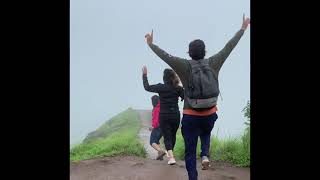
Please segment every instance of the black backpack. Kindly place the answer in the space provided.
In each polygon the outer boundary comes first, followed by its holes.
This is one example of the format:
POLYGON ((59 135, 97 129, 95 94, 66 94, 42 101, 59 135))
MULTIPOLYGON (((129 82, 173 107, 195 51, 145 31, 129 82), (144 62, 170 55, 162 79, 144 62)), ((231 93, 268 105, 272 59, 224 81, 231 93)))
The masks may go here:
POLYGON ((219 93, 219 87, 217 74, 213 72, 213 71, 209 65, 209 60, 207 59, 203 59, 201 60, 190 60, 188 61, 189 65, 190 75, 188 80, 188 84, 185 90, 185 92, 187 100, 193 109, 198 111, 207 110, 215 106, 216 104, 219 93))

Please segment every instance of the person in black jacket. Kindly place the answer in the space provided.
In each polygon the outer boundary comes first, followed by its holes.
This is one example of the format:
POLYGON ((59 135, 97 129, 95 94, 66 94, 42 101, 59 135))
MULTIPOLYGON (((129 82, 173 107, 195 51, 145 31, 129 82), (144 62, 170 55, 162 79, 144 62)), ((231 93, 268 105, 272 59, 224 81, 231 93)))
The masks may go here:
POLYGON ((160 128, 162 132, 164 138, 164 142, 166 149, 168 153, 168 165, 172 165, 176 163, 173 153, 174 148, 176 139, 176 133, 179 127, 180 123, 180 113, 178 105, 178 100, 180 96, 182 101, 184 98, 184 89, 179 85, 180 81, 176 73, 171 69, 165 69, 163 74, 163 78, 164 84, 159 83, 154 85, 149 85, 147 77, 147 69, 145 65, 142 70, 143 70, 143 84, 146 91, 158 93, 160 98, 160 112, 159 116, 160 120, 160 128))

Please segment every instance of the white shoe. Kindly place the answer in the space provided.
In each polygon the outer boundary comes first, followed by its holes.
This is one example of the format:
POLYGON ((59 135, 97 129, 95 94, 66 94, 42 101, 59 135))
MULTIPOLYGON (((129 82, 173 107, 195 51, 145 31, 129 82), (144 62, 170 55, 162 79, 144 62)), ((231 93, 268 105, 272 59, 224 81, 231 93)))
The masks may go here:
POLYGON ((207 156, 203 156, 202 158, 201 156, 202 163, 201 161, 202 166, 202 170, 206 170, 209 169, 210 166, 210 162, 207 156))
POLYGON ((167 151, 165 151, 167 158, 169 158, 170 157, 167 151))
POLYGON ((174 158, 172 156, 170 159, 169 157, 168 165, 172 165, 176 164, 176 162, 174 158))

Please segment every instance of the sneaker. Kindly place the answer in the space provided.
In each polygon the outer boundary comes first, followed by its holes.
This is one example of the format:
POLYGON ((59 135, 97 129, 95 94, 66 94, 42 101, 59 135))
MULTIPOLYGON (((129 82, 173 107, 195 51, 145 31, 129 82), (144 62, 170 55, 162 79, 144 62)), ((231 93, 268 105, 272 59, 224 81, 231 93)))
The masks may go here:
POLYGON ((158 154, 157 158, 155 159, 158 160, 163 160, 163 156, 167 154, 163 151, 159 151, 158 154))
POLYGON ((210 165, 210 162, 207 156, 202 156, 201 159, 202 163, 201 161, 202 166, 202 170, 206 170, 209 169, 210 165))
POLYGON ((165 151, 166 157, 169 158, 170 157, 167 151, 165 151))
POLYGON ((174 165, 176 162, 174 158, 172 157, 170 157, 168 163, 168 165, 174 165))

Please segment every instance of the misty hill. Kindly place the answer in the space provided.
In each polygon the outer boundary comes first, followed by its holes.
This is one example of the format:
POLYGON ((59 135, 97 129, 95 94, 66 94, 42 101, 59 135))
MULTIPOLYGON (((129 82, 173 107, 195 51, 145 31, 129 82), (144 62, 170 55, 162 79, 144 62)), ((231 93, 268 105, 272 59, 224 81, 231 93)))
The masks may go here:
POLYGON ((138 133, 141 127, 141 122, 139 116, 137 112, 131 108, 128 109, 120 113, 108 120, 103 124, 96 130, 88 134, 81 144, 74 146, 70 151, 70 161, 77 161, 99 157, 107 156, 124 155, 132 155, 136 156, 145 157, 146 155, 145 150, 138 137, 138 133))

